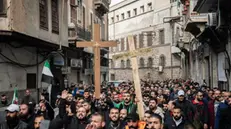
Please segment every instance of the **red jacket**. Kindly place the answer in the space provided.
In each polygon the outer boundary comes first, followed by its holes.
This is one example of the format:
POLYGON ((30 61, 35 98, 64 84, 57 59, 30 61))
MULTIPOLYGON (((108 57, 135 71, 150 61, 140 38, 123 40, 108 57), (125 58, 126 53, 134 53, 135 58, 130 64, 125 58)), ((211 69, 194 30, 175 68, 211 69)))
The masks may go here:
POLYGON ((212 127, 212 129, 214 129, 215 120, 215 116, 214 105, 214 100, 210 100, 212 101, 209 101, 208 106, 208 110, 209 114, 208 112, 209 116, 209 128, 212 127))

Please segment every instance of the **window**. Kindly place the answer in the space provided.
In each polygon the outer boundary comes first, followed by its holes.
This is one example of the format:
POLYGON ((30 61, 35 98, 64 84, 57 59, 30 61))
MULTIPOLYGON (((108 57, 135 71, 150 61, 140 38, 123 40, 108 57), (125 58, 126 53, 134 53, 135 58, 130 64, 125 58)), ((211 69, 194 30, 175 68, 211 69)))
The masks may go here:
POLYGON ((139 34, 139 48, 143 48, 144 46, 143 42, 144 38, 143 34, 139 34))
POLYGON ((133 9, 133 15, 136 16, 137 14, 137 9, 133 9))
POLYGON ((40 15, 39 13, 40 17, 40 28, 48 30, 48 9, 47 0, 40 0, 39 3, 39 9, 40 15))
POLYGON ((75 7, 76 3, 76 1, 75 0, 71 0, 70 2, 71 16, 71 22, 73 23, 77 23, 77 8, 75 7))
POLYGON ((121 14, 121 19, 124 20, 125 18, 124 13, 121 14))
POLYGON ((128 37, 126 39, 127 45, 127 49, 129 52, 129 48, 128 37))
POLYGON ((124 51, 124 38, 122 38, 121 41, 121 51, 124 51))
POLYGON ((119 21, 119 15, 115 16, 117 17, 117 21, 119 21))
POLYGON ((144 67, 144 58, 140 58, 140 66, 141 68, 144 67))
POLYGON ((159 31, 159 36, 160 44, 165 44, 165 40, 164 29, 163 29, 159 31))
POLYGON ((114 62, 115 61, 111 60, 111 68, 114 68, 114 62))
POLYGON ((131 64, 129 59, 128 59, 126 64, 128 65, 125 67, 130 68, 131 66, 131 64))
POLYGON ((114 81, 115 79, 115 74, 111 74, 111 80, 114 81))
POLYGON ((148 46, 152 46, 153 42, 152 41, 153 36, 152 38, 152 32, 147 32, 147 42, 148 46))
POLYGON ((170 3, 176 2, 178 0, 170 0, 170 3))
POLYGON ((6 16, 6 0, 0 0, 0 16, 6 16))
POLYGON ((152 3, 148 3, 148 11, 151 11, 152 9, 152 3))
POLYGON ((111 23, 114 23, 114 17, 111 17, 111 23))
POLYGON ((141 6, 140 9, 140 13, 144 13, 144 6, 141 6))
POLYGON ((159 66, 165 66, 165 56, 164 55, 160 55, 159 60, 159 66))
POLYGON ((124 60, 121 60, 121 68, 125 68, 124 60))
POLYGON ((153 65, 153 60, 150 56, 148 59, 148 67, 152 67, 153 65))
POLYGON ((137 47, 137 35, 132 36, 134 37, 134 44, 136 50, 137 47))
POLYGON ((52 0, 51 6, 52 12, 52 31, 53 33, 57 33, 58 35, 59 31, 59 15, 58 4, 58 0, 52 0))
POLYGON ((127 17, 130 18, 131 16, 131 12, 129 10, 127 13, 127 17))
POLYGON ((36 82, 37 78, 36 80, 36 74, 34 73, 28 73, 27 76, 27 89, 36 89, 36 82))

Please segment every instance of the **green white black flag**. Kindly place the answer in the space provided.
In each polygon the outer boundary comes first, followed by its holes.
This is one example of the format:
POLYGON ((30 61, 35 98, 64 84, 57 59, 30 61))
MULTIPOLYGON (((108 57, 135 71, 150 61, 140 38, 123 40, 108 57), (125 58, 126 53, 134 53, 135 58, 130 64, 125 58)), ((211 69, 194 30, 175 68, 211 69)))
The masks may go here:
POLYGON ((50 64, 48 60, 46 60, 43 67, 42 74, 42 82, 44 82, 50 84, 51 84, 53 79, 53 75, 50 69, 50 64))

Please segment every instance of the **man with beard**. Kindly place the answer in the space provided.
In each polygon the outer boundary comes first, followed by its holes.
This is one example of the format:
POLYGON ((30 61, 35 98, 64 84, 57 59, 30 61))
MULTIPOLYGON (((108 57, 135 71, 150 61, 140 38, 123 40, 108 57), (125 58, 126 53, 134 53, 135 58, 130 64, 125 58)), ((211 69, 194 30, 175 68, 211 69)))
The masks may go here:
POLYGON ((149 106, 148 108, 149 105, 150 97, 147 93, 144 93, 143 97, 144 105, 144 109, 145 111, 149 110, 149 106))
POLYGON ((45 119, 44 118, 42 115, 37 115, 39 116, 36 116, 34 123, 34 129, 40 129, 41 122, 45 119))
POLYGON ((139 119, 139 115, 136 113, 132 113, 134 114, 128 114, 127 119, 127 126, 126 124, 125 129, 145 129, 146 124, 144 122, 140 122, 139 119))
POLYGON ((32 129, 34 126, 35 115, 34 114, 32 105, 25 104, 21 104, 20 107, 19 117, 20 119, 21 120, 26 123, 28 124, 28 128, 32 129))
POLYGON ((174 102, 176 102, 176 106, 180 107, 182 112, 183 112, 183 115, 187 121, 192 122, 193 122, 194 115, 195 113, 195 109, 193 107, 192 103, 190 101, 186 100, 185 96, 185 92, 183 90, 179 90, 178 93, 178 99, 174 102))
POLYGON ((174 107, 172 116, 169 120, 168 118, 166 122, 165 120, 164 129, 184 129, 185 124, 186 124, 185 120, 184 120, 182 115, 181 112, 181 108, 176 106, 177 107, 174 107))
POLYGON ((84 97, 84 101, 91 102, 91 98, 89 90, 85 90, 83 95, 84 97))
POLYGON ((87 125, 86 110, 85 108, 81 107, 77 110, 77 112, 75 116, 72 112, 71 114, 71 110, 68 114, 68 117, 63 119, 66 119, 64 120, 68 122, 67 124, 67 128, 65 129, 85 129, 87 125))
POLYGON ((231 124, 230 120, 231 116, 231 95, 230 95, 227 100, 228 107, 221 110, 220 114, 219 129, 230 129, 231 128, 231 124))
POLYGON ((163 129, 163 121, 160 115, 156 114, 152 114, 148 120, 148 127, 147 125, 146 129, 163 129))
POLYGON ((198 128, 208 129, 208 108, 206 104, 204 103, 203 99, 204 95, 203 97, 203 92, 201 91, 197 91, 196 94, 195 98, 192 102, 192 104, 193 104, 195 108, 196 114, 194 114, 194 125, 198 128))
POLYGON ((6 122, 5 122, 1 124, 0 125, 0 129, 28 129, 27 126, 27 124, 18 119, 19 106, 15 104, 11 104, 6 110, 6 122))
POLYGON ((125 120, 127 116, 127 114, 128 114, 126 109, 121 109, 120 112, 120 120, 124 122, 125 122, 125 120))
POLYGON ((122 103, 122 109, 127 109, 128 114, 130 114, 135 113, 137 109, 137 105, 136 105, 133 103, 131 95, 128 93, 124 93, 123 95, 123 99, 124 101, 122 103))
POLYGON ((91 123, 87 125, 86 129, 104 129, 105 128, 105 124, 104 117, 98 113, 94 113, 96 114, 92 114, 90 121, 91 119, 91 123))
POLYGON ((91 105, 89 102, 85 101, 84 103, 83 101, 83 106, 86 110, 87 115, 86 113, 86 116, 88 120, 90 118, 92 114, 91 105))
POLYGON ((215 119, 217 112, 218 107, 221 101, 221 94, 220 90, 216 90, 214 93, 214 99, 210 101, 209 101, 208 105, 209 119, 209 127, 213 129, 214 129, 215 123, 215 119))
POLYGON ((159 114, 162 118, 163 120, 164 118, 164 112, 161 108, 157 106, 157 99, 153 98, 151 98, 149 102, 149 108, 150 112, 157 114, 159 114))
POLYGON ((1 97, 0 108, 5 107, 9 105, 6 95, 2 94, 4 95, 1 95, 1 97))
POLYGON ((112 102, 114 107, 118 108, 119 110, 121 106, 121 104, 119 98, 119 94, 118 93, 114 94, 113 92, 113 102, 112 102))
POLYGON ((107 123, 106 129, 122 129, 123 127, 123 125, 119 118, 119 109, 117 108, 111 108, 110 111, 109 115, 110 119, 110 122, 107 123))
POLYGON ((168 120, 167 119, 171 118, 172 114, 173 114, 173 110, 176 105, 177 104, 173 101, 169 101, 167 107, 167 111, 165 113, 164 121, 168 120))
POLYGON ((219 129, 219 125, 220 117, 221 117, 220 114, 221 110, 226 108, 230 106, 228 104, 229 98, 229 97, 231 94, 230 92, 226 92, 223 94, 224 102, 220 103, 218 107, 216 116, 215 121, 215 129, 219 129))
POLYGON ((34 108, 36 104, 36 103, 32 96, 31 95, 30 91, 28 89, 25 91, 25 95, 21 102, 21 104, 28 104, 33 105, 34 108))

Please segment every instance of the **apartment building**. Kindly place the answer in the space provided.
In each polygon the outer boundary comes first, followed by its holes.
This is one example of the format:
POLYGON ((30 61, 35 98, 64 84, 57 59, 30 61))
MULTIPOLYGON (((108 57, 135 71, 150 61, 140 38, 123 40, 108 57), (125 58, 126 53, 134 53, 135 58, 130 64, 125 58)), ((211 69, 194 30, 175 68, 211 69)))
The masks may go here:
POLYGON ((118 42, 118 46, 111 49, 109 54, 110 60, 110 80, 133 80, 132 75, 131 62, 129 57, 123 56, 120 58, 116 58, 120 55, 126 54, 129 50, 128 40, 127 36, 132 35, 134 38, 134 44, 136 49, 147 48, 151 48, 151 52, 137 56, 138 63, 139 67, 139 74, 141 79, 147 79, 155 81, 158 80, 163 80, 173 78, 178 78, 182 77, 181 63, 181 59, 179 53, 182 51, 178 48, 174 46, 182 34, 182 26, 175 23, 177 21, 181 19, 180 14, 181 16, 180 8, 176 0, 169 1, 161 0, 138 0, 125 0, 111 7, 108 15, 109 23, 109 40, 115 40, 118 42))

